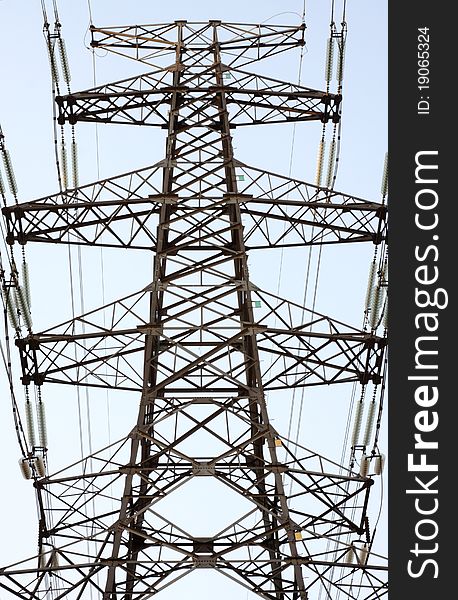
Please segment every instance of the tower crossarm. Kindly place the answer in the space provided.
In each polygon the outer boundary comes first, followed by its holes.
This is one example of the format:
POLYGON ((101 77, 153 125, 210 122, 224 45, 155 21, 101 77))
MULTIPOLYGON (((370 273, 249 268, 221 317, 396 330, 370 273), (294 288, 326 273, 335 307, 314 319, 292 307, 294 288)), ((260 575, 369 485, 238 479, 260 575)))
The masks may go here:
POLYGON ((256 312, 256 322, 240 323, 236 307, 232 305, 231 294, 246 294, 246 285, 242 282, 201 287, 193 293, 185 286, 171 280, 168 284, 156 286, 162 293, 164 317, 156 323, 149 323, 146 314, 146 304, 152 286, 48 330, 16 340, 21 356, 23 383, 59 383, 140 392, 143 388, 143 354, 148 336, 158 335, 160 340, 149 360, 156 373, 155 383, 149 386, 148 390, 170 389, 175 393, 186 392, 204 393, 208 391, 224 393, 237 388, 249 390, 252 385, 244 380, 244 371, 257 358, 245 350, 244 340, 248 335, 256 336, 258 350, 263 360, 262 378, 266 389, 283 389, 359 381, 380 383, 386 340, 277 298, 253 286, 251 305, 256 312), (198 312, 208 313, 209 321, 198 324, 191 321, 198 312), (179 370, 171 366, 178 360, 183 367, 179 370), (308 315, 308 321, 298 321, 308 315))
MULTIPOLYGON (((162 204, 175 204, 174 212, 170 213, 169 226, 179 228, 181 223, 189 222, 198 211, 214 218, 221 216, 229 203, 237 202, 240 206, 246 248, 250 250, 340 243, 369 242, 377 244, 386 238, 387 205, 362 199, 334 190, 317 187, 302 181, 252 167, 238 161, 234 161, 238 190, 236 194, 217 190, 206 196, 206 204, 199 207, 198 186, 211 185, 212 172, 202 173, 189 179, 178 193, 163 193, 160 188, 160 178, 163 166, 162 162, 152 166, 32 201, 3 208, 7 230, 6 242, 10 244, 34 242, 91 245, 128 249, 141 249, 154 250, 156 246, 156 231, 162 204)), ((212 246, 212 241, 197 231, 202 223, 193 220, 194 235, 201 240, 194 247, 212 246)), ((178 161, 176 168, 184 171, 187 165, 178 161)))
POLYGON ((173 84, 173 71, 166 70, 137 76, 133 78, 96 87, 92 89, 56 98, 59 111, 58 120, 60 124, 68 123, 89 122, 140 125, 167 128, 167 122, 173 94, 180 93, 180 119, 177 129, 187 129, 198 126, 218 129, 221 125, 214 109, 214 103, 223 91, 230 116, 230 129, 245 125, 269 124, 285 122, 316 121, 337 123, 340 119, 341 96, 297 85, 234 69, 222 64, 222 79, 216 83, 212 78, 212 68, 190 68, 182 73, 179 86, 173 84))
POLYGON ((176 59, 176 49, 179 32, 186 55, 196 65, 211 59, 211 52, 214 42, 213 38, 215 26, 218 31, 218 45, 224 61, 232 65, 245 65, 304 45, 305 24, 291 25, 225 23, 220 21, 200 22, 189 22, 181 20, 170 24, 105 27, 91 27, 92 46, 154 66, 163 63, 168 64, 176 59))

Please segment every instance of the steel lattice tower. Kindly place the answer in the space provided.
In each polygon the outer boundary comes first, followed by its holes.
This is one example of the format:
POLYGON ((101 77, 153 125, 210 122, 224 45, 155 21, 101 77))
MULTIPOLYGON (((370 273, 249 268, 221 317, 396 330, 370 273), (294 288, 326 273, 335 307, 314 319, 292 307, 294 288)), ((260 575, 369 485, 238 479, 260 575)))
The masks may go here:
POLYGON ((58 98, 60 123, 85 121, 153 126, 167 130, 165 159, 153 166, 5 209, 9 244, 39 242, 148 249, 155 253, 151 283, 137 292, 43 332, 30 332, 18 338, 23 385, 55 383, 107 388, 116 393, 137 392, 140 399, 136 423, 128 424, 126 437, 59 472, 34 479, 40 512, 38 558, 0 571, 0 587, 12 597, 37 600, 48 598, 86 598, 90 589, 102 600, 144 600, 196 569, 215 569, 263 598, 274 600, 314 599, 322 589, 326 598, 381 598, 386 592, 386 563, 371 553, 367 562, 347 562, 348 535, 370 539, 367 511, 373 477, 360 475, 286 440, 270 423, 264 392, 347 382, 381 384, 386 338, 352 327, 263 291, 249 280, 247 250, 368 241, 377 244, 385 239, 385 206, 244 165, 235 159, 231 142, 235 126, 297 121, 339 121, 340 97, 243 71, 242 66, 303 44, 304 27, 258 26, 178 21, 168 25, 92 29, 93 45, 151 65, 166 59, 167 68, 58 98), (178 490, 185 498, 187 482, 214 479, 243 499, 248 510, 215 534, 199 523, 200 537, 192 536, 161 513, 161 503, 178 490), (295 494, 287 495, 293 482, 295 494))

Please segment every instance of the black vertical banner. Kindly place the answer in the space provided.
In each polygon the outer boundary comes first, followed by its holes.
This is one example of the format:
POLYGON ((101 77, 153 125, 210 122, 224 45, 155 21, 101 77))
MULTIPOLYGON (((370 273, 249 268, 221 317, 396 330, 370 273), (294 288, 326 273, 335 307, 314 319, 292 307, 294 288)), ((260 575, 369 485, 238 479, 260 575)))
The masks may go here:
POLYGON ((458 496, 456 460, 458 441, 457 391, 458 355, 454 342, 458 331, 456 313, 458 235, 457 214, 458 195, 451 181, 458 172, 456 142, 457 120, 456 97, 456 60, 452 45, 454 37, 450 4, 420 0, 405 2, 391 0, 389 9, 389 212, 390 293, 389 326, 389 524, 390 599, 434 599, 456 597, 457 566, 452 564, 457 536, 458 496))

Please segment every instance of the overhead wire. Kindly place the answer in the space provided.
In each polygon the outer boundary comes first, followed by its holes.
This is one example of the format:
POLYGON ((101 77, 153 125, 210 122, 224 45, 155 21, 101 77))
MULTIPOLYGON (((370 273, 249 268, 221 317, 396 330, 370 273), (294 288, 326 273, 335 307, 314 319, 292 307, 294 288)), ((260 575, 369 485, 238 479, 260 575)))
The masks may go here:
MULTIPOLYGON (((89 390, 86 386, 86 415, 88 431, 88 446, 90 457, 93 453, 91 418, 89 390)), ((78 252, 80 287, 80 300, 82 312, 84 314, 84 289, 82 269, 81 249, 79 245, 78 252)), ((102 306, 105 306, 105 276, 103 247, 100 247, 101 290, 102 294, 102 306)), ((95 143, 97 180, 100 180, 100 158, 99 141, 98 124, 95 122, 95 143)), ((110 406, 108 390, 106 388, 105 395, 107 418, 107 423, 108 443, 111 444, 111 423, 110 406)), ((94 88, 97 85, 95 49, 91 47, 91 58, 93 82, 94 88)), ((93 24, 93 18, 91 0, 87 1, 89 21, 88 31, 93 24)), ((93 498, 91 503, 92 507, 93 515, 95 518, 95 504, 93 498)), ((103 323, 105 329, 106 321, 105 311, 103 311, 103 323)), ((113 495, 110 491, 112 509, 113 507, 113 495)), ((91 585, 90 592, 90 597, 93 598, 93 590, 91 585)), ((96 580, 98 584, 100 574, 96 573, 96 580)), ((106 339, 104 339, 104 347, 106 350, 107 344, 106 339)), ((89 458, 89 465, 92 465, 92 458, 89 458)), ((89 468, 92 472, 92 467, 89 468)))
MULTIPOLYGON (((305 307, 307 301, 308 289, 308 285, 311 273, 312 263, 313 248, 311 245, 308 249, 307 267, 305 276, 303 298, 302 305, 305 307)), ((317 169, 317 185, 320 185, 321 181, 325 144, 325 122, 319 147, 319 155, 317 169)), ((295 444, 297 445, 300 435, 305 394, 305 388, 302 388, 299 410, 296 421, 297 423, 296 427, 295 444)), ((315 309, 316 303, 318 283, 321 261, 322 243, 320 246, 318 257, 313 295, 312 311, 315 309)), ((287 437, 291 440, 291 433, 296 401, 296 388, 294 388, 292 396, 288 427, 288 432, 287 437)), ((292 144, 290 158, 289 176, 291 176, 296 126, 294 123, 292 144)), ((280 259, 280 268, 277 286, 277 295, 279 294, 281 278, 281 272, 283 264, 283 250, 282 248, 280 259)), ((331 147, 332 157, 336 151, 335 135, 335 126, 334 128, 334 138, 331 147)), ((303 20, 305 20, 305 14, 306 4, 304 1, 303 10, 303 20)), ((329 93, 329 86, 330 78, 326 76, 327 82, 327 90, 329 93)), ((336 166, 332 178, 332 185, 336 177, 336 166)), ((338 154, 340 151, 340 134, 337 149, 338 154)), ((326 182, 329 184, 331 179, 329 174, 326 182)), ((328 169, 331 173, 331 157, 328 169)), ((290 484, 290 495, 292 492, 292 481, 290 484)), ((299 84, 301 83, 300 70, 299 75, 299 84)), ((331 19, 331 28, 333 25, 333 19, 331 19)), ((325 233, 321 232, 321 238, 325 233)), ((302 69, 302 60, 300 65, 302 69)), ((313 227, 311 236, 313 236, 313 227)), ((303 310, 303 316, 306 310, 303 310)))
MULTIPOLYGON (((68 94, 71 93, 70 83, 71 78, 65 44, 61 31, 61 24, 59 16, 57 0, 52 1, 54 17, 54 29, 51 33, 44 0, 42 0, 43 18, 43 27, 50 60, 52 88, 53 126, 56 170, 60 192, 65 193, 69 186, 69 171, 67 161, 67 153, 64 124, 60 125, 60 136, 58 132, 55 97, 60 94, 59 77, 55 52, 56 44, 60 55, 61 70, 68 94)), ((73 264, 73 257, 70 245, 67 245, 67 255, 69 274, 71 310, 73 321, 76 316, 76 307, 75 270, 73 264)), ((84 460, 85 450, 82 401, 79 386, 77 386, 77 412, 80 450, 81 460, 84 460)), ((78 162, 76 138, 74 124, 71 128, 71 161, 72 183, 75 189, 78 185, 78 162)), ((84 284, 83 279, 81 250, 78 246, 77 263, 77 275, 79 279, 79 303, 84 313, 84 284)), ((89 448, 89 454, 92 454, 92 441, 91 418, 88 391, 86 388, 86 419, 87 441, 89 448)), ((75 362, 78 357, 75 345, 75 362)), ((74 321, 72 333, 75 333, 75 323, 74 321)), ((47 506, 50 512, 52 510, 51 506, 47 506)))
MULTIPOLYGON (((44 30, 50 61, 52 88, 53 126, 54 136, 55 158, 58 181, 61 193, 67 190, 69 182, 65 134, 65 128, 63 124, 60 125, 60 136, 58 132, 56 105, 55 99, 60 93, 59 77, 55 52, 56 42, 60 53, 61 65, 68 94, 70 90, 70 74, 67 62, 64 42, 61 33, 61 24, 56 0, 53 0, 54 24, 54 30, 51 34, 49 22, 47 18, 46 9, 42 0, 44 24, 44 30), (60 138, 60 152, 59 149, 59 136, 60 138)), ((76 318, 75 285, 75 277, 71 247, 67 246, 67 255, 69 274, 71 308, 72 318, 76 318)), ((83 416, 79 386, 77 386, 77 410, 81 460, 84 458, 84 437, 83 416)), ((77 184, 77 169, 75 163, 77 159, 75 149, 76 147, 74 125, 72 125, 72 168, 74 188, 77 184)), ((82 274, 81 257, 78 253, 78 275, 82 274)), ((75 353, 75 360, 78 358, 75 353)))
MULTIPOLYGON (((7 312, 5 307, 3 323, 5 334, 5 348, 2 340, 0 343, 0 352, 2 356, 2 361, 4 365, 4 370, 7 378, 11 401, 14 426, 18 444, 22 455, 24 457, 28 455, 27 440, 23 427, 19 409, 16 398, 14 384, 11 355, 10 339, 8 331, 9 329, 7 312)), ((1 256, 0 259, 0 268, 3 272, 1 265, 1 256)))
MULTIPOLYGON (((93 471, 92 465, 93 445, 92 419, 91 408, 91 401, 88 387, 86 385, 85 390, 85 410, 86 440, 88 452, 88 457, 87 464, 89 471, 93 471)), ((79 300, 79 306, 81 314, 85 314, 85 298, 83 265, 82 250, 80 245, 77 246, 77 265, 79 300)), ((78 164, 78 160, 75 127, 72 123, 71 128, 72 181, 72 187, 76 189, 79 185, 78 164)), ((64 39, 59 34, 59 48, 61 52, 61 62, 65 80, 67 84, 67 93, 71 94, 70 83, 70 68, 67 61, 64 39)), ((82 402, 80 390, 80 386, 77 386, 77 392, 78 412, 80 427, 80 443, 82 450, 82 459, 84 458, 83 429, 82 402)), ((92 517, 95 518, 95 505, 93 497, 90 502, 92 508, 92 517)), ((81 333, 84 335, 86 331, 85 322, 81 323, 81 333)), ((88 1, 88 8, 92 24, 92 13, 90 1, 88 1)), ((56 18, 58 21, 57 6, 57 0, 53 0, 56 6, 56 18)), ((81 344, 84 352, 85 348, 84 338, 81 344)), ((91 585, 90 592, 91 599, 93 595, 93 590, 91 585)), ((71 290, 73 295, 75 291, 72 283, 71 290)), ((90 494, 90 485, 87 490, 90 494)), ((77 316, 73 313, 73 319, 77 316)), ((88 543, 88 552, 89 550, 89 540, 88 543)), ((76 304, 73 301, 72 306, 76 304)))
MULTIPOLYGON (((291 145, 289 157, 288 177, 291 177, 292 173, 294 157, 297 127, 297 123, 294 121, 292 128, 291 145)), ((284 249, 283 246, 280 250, 280 256, 277 281, 276 293, 279 295, 281 285, 284 255, 284 249)), ((275 14, 263 21, 264 23, 282 14, 294 14, 300 16, 302 24, 305 25, 306 5, 306 1, 304 0, 303 5, 302 14, 290 11, 275 14)), ((299 58, 298 73, 297 77, 298 85, 301 85, 302 81, 302 72, 304 56, 306 46, 305 44, 301 46, 299 58)), ((288 433, 287 438, 289 439, 291 430, 293 414, 293 404, 292 402, 289 418, 288 433)), ((283 233, 285 233, 287 225, 285 221, 283 233)), ((273 361, 273 357, 271 357, 271 366, 273 361)), ((296 392, 293 389, 293 394, 296 392)))
MULTIPOLYGON (((291 144, 289 157, 288 178, 292 175, 296 138, 297 124, 295 121, 292 127, 291 144)), ((277 296, 279 295, 281 286, 283 262, 284 258, 284 248, 282 247, 280 251, 280 258, 278 272, 276 292, 277 296)), ((307 44, 303 44, 300 49, 299 61, 297 79, 298 85, 301 85, 302 81, 302 73, 305 49, 307 44)), ((306 0, 304 0, 303 3, 302 15, 296 12, 292 13, 278 13, 270 17, 263 22, 265 22, 282 14, 294 14, 299 15, 301 19, 301 23, 305 26, 306 8, 306 0)), ((293 391, 293 399, 290 410, 289 419, 287 439, 290 439, 290 435, 292 426, 294 407, 294 400, 295 388, 293 391)), ((285 221, 283 229, 283 234, 285 234, 287 225, 285 221)), ((270 362, 270 367, 272 366, 273 360, 273 355, 270 362)), ((277 321, 277 317, 275 315, 274 327, 277 321)), ((266 400, 269 399, 267 395, 266 400)), ((285 453, 287 452, 285 448, 285 453)))
MULTIPOLYGON (((25 433, 16 398, 12 367, 8 319, 5 323, 6 353, 1 343, 1 352, 9 384, 16 434, 22 457, 19 462, 23 476, 27 479, 35 480, 46 475, 47 469, 47 445, 44 406, 39 385, 35 387, 36 396, 35 411, 35 416, 29 393, 29 384, 24 382, 25 412, 28 434, 25 433), (38 425, 38 439, 35 434, 35 418, 38 425)), ((15 263, 14 252, 12 244, 8 252, 12 279, 9 285, 9 290, 15 290, 15 305, 14 310, 22 319, 13 325, 18 336, 22 327, 27 327, 30 334, 32 329, 30 311, 31 305, 30 294, 29 270, 27 265, 24 244, 21 249, 22 261, 22 283, 15 263)), ((0 132, 2 152, 9 185, 15 204, 18 204, 17 187, 9 154, 5 151, 3 134, 0 132)), ((35 495, 38 519, 42 519, 43 515, 39 498, 40 492, 37 488, 35 495)), ((55 597, 55 589, 50 579, 49 573, 45 573, 45 577, 51 597, 55 597)), ((47 496, 45 500, 47 513, 50 520, 52 512, 47 496)), ((5 235, 3 219, 1 225, 3 242, 5 245, 5 235)), ((42 1, 45 24, 47 21, 46 9, 42 1)), ((4 196, 3 185, 1 185, 4 206, 8 205, 4 196)), ((5 282, 3 266, 1 267, 2 275, 2 288, 5 282)), ((41 553, 41 546, 37 549, 41 553)))
MULTIPOLYGON (((328 169, 327 185, 333 186, 336 178, 337 172, 338 159, 340 151, 340 130, 336 130, 338 125, 334 124, 334 130, 328 169), (335 157, 335 164, 332 179, 330 175, 332 163, 335 157), (338 142, 336 142, 336 131, 339 131, 338 142)), ((315 280, 311 285, 312 289, 312 302, 311 311, 315 310, 317 297, 319 277, 320 273, 322 257, 323 244, 319 243, 318 255, 314 264, 315 280)), ((309 293, 309 283, 312 272, 312 264, 313 256, 316 252, 313 244, 308 247, 307 266, 304 283, 302 304, 305 308, 307 301, 307 297, 309 293)), ((318 155, 316 184, 319 188, 321 184, 322 173, 324 158, 326 123, 323 123, 322 133, 318 148, 318 155)), ((302 424, 302 417, 304 405, 306 389, 302 387, 296 424, 295 441, 295 445, 299 441, 302 424)), ((333 42, 329 42, 327 48, 325 76, 326 82, 326 90, 329 94, 330 88, 331 76, 327 74, 332 68, 332 60, 333 42)), ((335 28, 334 19, 334 1, 332 1, 331 11, 330 28, 331 34, 329 40, 332 40, 332 35, 335 28)), ((292 416, 296 399, 296 389, 294 389, 290 414, 292 416)), ((325 232, 322 230, 319 236, 319 241, 322 241, 325 232)), ((290 487, 290 495, 292 492, 293 482, 291 480, 290 487)), ((311 238, 316 227, 312 226, 311 238)), ((341 91, 341 84, 339 87, 339 94, 341 91)), ((288 436, 289 437, 291 430, 290 426, 288 436)), ((303 309, 303 316, 305 312, 303 309)))
POLYGON ((93 25, 93 20, 92 11, 91 0, 87 0, 88 13, 89 17, 90 26, 93 25))
MULTIPOLYGON (((101 245, 100 250, 100 270, 101 276, 100 278, 101 284, 102 306, 105 306, 106 301, 105 288, 105 272, 104 249, 101 245)), ((96 121, 95 126, 95 140, 96 164, 97 180, 100 180, 101 173, 100 164, 100 148, 98 124, 96 121)), ((105 392, 106 396, 107 426, 108 441, 111 445, 111 419, 108 389, 105 392)), ((92 56, 93 86, 96 87, 97 83, 96 58, 95 48, 91 48, 92 56)), ((92 14, 90 8, 90 0, 88 1, 90 25, 92 25, 92 14)), ((103 323, 105 329, 106 327, 106 316, 104 310, 103 315, 103 323)), ((106 349, 107 342, 104 339, 104 345, 106 349)))
MULTIPOLYGON (((340 34, 335 27, 335 0, 331 0, 331 21, 330 25, 331 33, 330 41, 327 44, 331 45, 333 36, 337 39, 339 52, 337 66, 337 93, 341 95, 343 84, 343 70, 347 33, 346 10, 346 1, 344 1, 342 8, 341 27, 340 34)), ((352 415, 355 414, 355 424, 353 433, 353 437, 357 437, 363 414, 365 390, 366 392, 366 385, 362 387, 359 404, 355 405, 356 397, 357 383, 355 382, 352 387, 346 425, 342 452, 340 464, 344 465, 347 445, 350 433, 351 419, 352 415), (356 405, 356 411, 353 413, 355 407, 356 405)), ((334 125, 329 158, 326 186, 330 191, 334 187, 339 166, 341 143, 342 120, 340 119, 338 124, 334 125)), ((316 275, 314 299, 316 294, 322 246, 320 245, 317 270, 316 275)), ((356 496, 353 501, 353 505, 350 509, 352 517, 355 514, 357 502, 356 496)), ((330 52, 332 52, 332 47, 328 52, 327 61, 331 62, 330 52)), ((350 468, 353 468, 353 459, 351 456, 350 461, 350 468)), ((331 69, 333 65, 327 64, 327 71, 331 69)), ((337 554, 337 543, 333 545, 337 554)), ((319 596, 321 599, 323 590, 321 588, 319 596)), ((340 598, 340 588, 336 599, 340 598)), ((329 551, 330 546, 329 541, 327 547, 329 551)))
MULTIPOLYGON (((294 152, 296 137, 297 123, 293 122, 292 133, 291 146, 289 160, 288 177, 291 177, 292 173, 293 164, 294 156, 294 152)), ((302 72, 304 55, 304 51, 305 45, 302 45, 300 51, 297 81, 298 79, 298 85, 301 85, 302 81, 302 72)), ((280 251, 280 261, 278 277, 277 284, 277 296, 280 290, 282 269, 284 254, 284 248, 282 247, 280 251)), ((303 6, 303 10, 301 18, 301 21, 304 25, 305 21, 305 17, 306 3, 304 0, 303 6)), ((286 222, 284 226, 284 232, 286 229, 286 222)), ((278 13, 276 16, 283 13, 278 13)), ((270 17, 268 20, 275 17, 270 17)), ((293 14, 299 14, 298 12, 293 14)))
MULTIPOLYGON (((302 15, 299 13, 295 11, 284 11, 275 14, 264 20, 260 23, 262 24, 266 23, 276 17, 286 15, 294 15, 298 16, 303 19, 304 13, 302 15)), ((305 7, 305 3, 304 1, 304 5, 305 7)))
MULTIPOLYGON (((291 177, 292 173, 294 157, 296 137, 297 127, 297 123, 294 121, 292 129, 291 147, 290 151, 288 173, 288 177, 291 177)), ((280 258, 276 292, 279 296, 281 284, 284 255, 284 248, 282 247, 280 251, 280 258)), ((297 77, 298 85, 301 85, 302 81, 302 73, 304 56, 306 45, 301 46, 299 60, 298 73, 297 77)), ((289 419, 287 438, 290 439, 293 415, 294 403, 294 399, 291 404, 289 419)), ((305 24, 306 7, 306 1, 304 0, 301 18, 302 24, 305 24)), ((283 232, 283 235, 286 230, 287 224, 285 221, 283 232)), ((272 365, 273 356, 270 360, 272 365)), ((293 399, 295 392, 293 389, 293 399)))
MULTIPOLYGON (((60 25, 58 15, 57 4, 53 1, 54 23, 54 32, 51 33, 45 4, 44 0, 41 1, 43 16, 43 32, 47 48, 50 65, 51 77, 52 116, 55 163, 57 178, 60 194, 66 189, 68 181, 68 173, 65 153, 62 158, 63 149, 65 149, 63 132, 61 126, 61 145, 59 149, 58 127, 55 97, 60 94, 58 69, 56 61, 55 50, 55 46, 58 35, 60 25)), ((52 528, 53 508, 49 494, 44 494, 44 508, 47 520, 49 520, 48 527, 52 528)), ((48 587, 52 597, 56 596, 57 592, 53 579, 48 572, 45 576, 48 582, 48 587)), ((38 518, 41 518, 40 506, 37 497, 37 506, 38 518)), ((40 546, 40 560, 42 560, 44 549, 40 546)), ((52 538, 50 538, 50 544, 53 545, 52 538)))
MULTIPOLYGON (((105 269, 104 248, 101 246, 99 250, 100 278, 102 302, 103 307, 106 303, 105 280, 105 269)), ((95 147, 97 180, 100 180, 101 175, 100 158, 100 145, 98 124, 97 121, 94 125, 95 147)), ((107 433, 108 439, 108 443, 111 444, 112 437, 111 426, 111 419, 110 402, 108 390, 106 388, 105 394, 107 433)), ((94 48, 89 48, 91 51, 92 75, 94 89, 97 85, 96 53, 94 48)), ((89 23, 87 31, 89 31, 93 23, 93 14, 90 0, 87 0, 87 4, 89 23)), ((106 315, 104 310, 102 315, 104 328, 106 328, 106 315)), ((104 341, 104 348, 108 347, 106 339, 104 341)), ((92 455, 92 441, 89 448, 92 455)), ((90 432, 89 439, 92 439, 92 432, 90 432)))
MULTIPOLYGON (((26 326, 30 333, 32 324, 30 314, 30 287, 24 246, 22 246, 22 281, 20 280, 14 257, 13 246, 6 244, 6 235, 4 217, 0 221, 1 225, 2 240, 9 263, 10 275, 10 280, 6 280, 1 251, 0 255, 0 268, 2 295, 2 300, 4 304, 4 319, 5 349, 2 342, 1 351, 9 386, 13 415, 19 448, 23 457, 22 461, 29 460, 35 452, 35 438, 33 430, 34 425, 32 408, 28 400, 28 385, 24 384, 25 400, 25 414, 29 436, 24 433, 20 411, 16 399, 13 376, 9 328, 9 321, 18 336, 22 326, 26 326)), ((18 191, 11 158, 5 144, 5 137, 0 125, 0 151, 10 191, 16 205, 18 205, 18 191)), ((6 188, 3 182, 0 169, 0 189, 3 205, 7 206, 6 188)))
MULTIPOLYGON (((385 355, 381 373, 381 384, 373 384, 372 400, 369 405, 366 417, 366 426, 362 442, 358 444, 358 439, 352 439, 350 447, 350 469, 353 469, 356 459, 356 450, 360 449, 362 453, 360 461, 360 474, 366 473, 370 462, 375 459, 375 475, 382 475, 383 465, 383 458, 378 446, 378 442, 383 411, 387 369, 387 356, 385 355), (370 444, 375 419, 375 434, 372 446, 370 444), (379 468, 377 471, 377 459, 379 462, 379 468)), ((370 329, 374 334, 384 319, 383 315, 371 319, 370 311, 379 303, 373 291, 386 286, 385 276, 388 256, 386 241, 375 246, 374 253, 370 268, 363 320, 363 330, 370 329), (376 258, 379 252, 380 257, 376 258)), ((348 414, 347 431, 351 417, 355 418, 355 427, 357 426, 358 412, 353 413, 354 404, 353 397, 348 414)), ((387 184, 385 180, 386 176, 385 171, 382 180, 382 204, 386 199, 387 184)), ((348 436, 346 436, 342 450, 342 465, 347 451, 348 436)), ((375 535, 376 527, 368 543, 368 551, 370 554, 375 535)), ((356 498, 353 504, 352 515, 356 511, 356 498)), ((380 520, 381 504, 376 522, 380 520)), ((386 325, 384 322, 384 338, 387 333, 386 325)), ((383 486, 383 477, 381 477, 381 486, 383 486)), ((368 529, 365 534, 369 536, 368 529)), ((386 310, 386 303, 383 308, 386 310)), ((387 162, 385 157, 385 166, 387 162)))

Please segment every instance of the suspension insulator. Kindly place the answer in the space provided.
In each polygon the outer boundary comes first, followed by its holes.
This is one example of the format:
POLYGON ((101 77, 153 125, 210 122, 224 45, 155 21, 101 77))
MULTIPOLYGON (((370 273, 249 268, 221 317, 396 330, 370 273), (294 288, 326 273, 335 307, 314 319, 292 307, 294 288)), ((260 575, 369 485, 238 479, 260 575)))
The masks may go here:
POLYGON ((385 455, 381 454, 377 456, 376 455, 375 460, 374 471, 376 475, 380 475, 382 474, 385 462, 385 455))
POLYGON ((372 433, 375 418, 376 414, 376 402, 371 402, 369 406, 367 417, 366 426, 363 441, 363 446, 368 446, 372 433))
POLYGON ((369 469, 370 460, 370 456, 362 456, 360 466, 359 474, 363 479, 367 476, 369 469))
POLYGON ((44 461, 42 457, 38 456, 39 457, 36 457, 34 461, 34 465, 36 469, 37 475, 40 477, 44 477, 46 474, 46 470, 44 461))
POLYGON ((376 329, 378 325, 380 318, 380 314, 384 301, 385 287, 378 284, 374 291, 370 317, 371 325, 371 329, 376 329))
POLYGON ((50 64, 51 76, 54 83, 57 84, 59 81, 59 75, 56 62, 54 51, 54 45, 48 36, 47 43, 48 55, 50 64))
POLYGON ((27 480, 31 479, 32 475, 32 471, 29 462, 27 458, 20 458, 18 462, 21 472, 24 478, 27 480))
POLYGON ((383 317, 382 321, 384 329, 388 330, 388 297, 386 297, 385 300, 383 311, 383 317))
POLYGON ((30 312, 31 302, 30 281, 29 276, 29 272, 28 265, 26 261, 22 261, 22 276, 23 288, 25 295, 26 301, 30 312))
POLYGON ((353 546, 349 546, 344 559, 344 562, 349 563, 353 563, 353 562, 355 555, 354 547, 353 546))
POLYGON ((337 64, 336 76, 339 86, 342 84, 343 80, 344 71, 345 53, 345 44, 343 38, 338 45, 339 51, 338 55, 337 64))
POLYGON ((325 149, 325 140, 322 139, 319 144, 318 148, 317 161, 316 176, 316 180, 315 182, 316 186, 320 186, 321 184, 323 166, 325 149))
POLYGON ((385 155, 383 171, 381 187, 381 192, 382 198, 385 198, 387 194, 388 188, 388 153, 385 154, 385 155))
POLYGON ((48 568, 55 569, 59 568, 58 555, 54 547, 50 549, 44 550, 40 553, 39 562, 39 568, 44 569, 48 568))
POLYGON ((63 76, 65 83, 69 84, 71 80, 70 70, 68 60, 66 49, 65 42, 63 38, 59 37, 58 40, 58 44, 61 63, 63 76))
POLYGON ((33 407, 32 403, 28 400, 26 400, 25 405, 26 422, 27 426, 28 437, 29 443, 32 449, 36 446, 36 441, 35 428, 33 414, 33 407))
POLYGON ((49 563, 50 563, 51 555, 50 551, 44 551, 44 550, 40 553, 39 560, 39 569, 43 569, 47 568, 49 563))
POLYGON ((15 296, 14 296, 12 287, 7 287, 9 288, 3 287, 3 294, 4 298, 10 323, 13 329, 18 329, 19 325, 17 307, 15 300, 15 296))
POLYGON ((336 150, 336 142, 334 138, 331 142, 328 161, 327 177, 326 184, 326 188, 331 188, 334 171, 335 156, 336 150))
POLYGON ((353 431, 351 442, 351 446, 354 447, 357 445, 361 428, 364 405, 364 402, 359 402, 356 408, 353 431))
POLYGON ((3 162, 10 190, 13 195, 16 196, 18 191, 15 177, 10 156, 8 151, 3 147, 2 154, 3 162))
POLYGON ((78 157, 77 146, 76 141, 73 140, 71 146, 72 171, 73 179, 73 186, 74 188, 78 187, 79 183, 78 157))
POLYGON ((16 288, 16 296, 17 304, 20 310, 21 314, 28 329, 31 330, 32 328, 32 321, 30 311, 27 302, 25 293, 21 285, 16 288))
POLYGON ((374 292, 374 285, 377 269, 375 258, 371 264, 369 270, 367 289, 365 303, 365 312, 367 313, 372 305, 374 292))
POLYGON ((38 427, 39 443, 42 448, 47 448, 47 427, 46 422, 45 407, 44 403, 40 401, 37 405, 37 417, 38 427))
POLYGON ((66 147, 64 143, 62 141, 60 151, 61 158, 62 176, 62 185, 64 189, 68 189, 68 167, 66 147))
POLYGON ((0 193, 3 197, 5 195, 6 191, 1 173, 0 171, 0 193))
POLYGON ((386 289, 388 285, 388 259, 386 258, 383 265, 380 278, 381 285, 383 285, 386 289))
POLYGON ((366 543, 364 546, 360 549, 358 558, 360 565, 366 565, 369 553, 369 550, 366 543))
POLYGON ((332 76, 333 67, 334 59, 334 38, 330 37, 327 41, 326 61, 325 68, 325 82, 330 83, 332 76))

